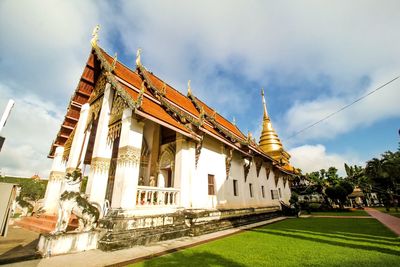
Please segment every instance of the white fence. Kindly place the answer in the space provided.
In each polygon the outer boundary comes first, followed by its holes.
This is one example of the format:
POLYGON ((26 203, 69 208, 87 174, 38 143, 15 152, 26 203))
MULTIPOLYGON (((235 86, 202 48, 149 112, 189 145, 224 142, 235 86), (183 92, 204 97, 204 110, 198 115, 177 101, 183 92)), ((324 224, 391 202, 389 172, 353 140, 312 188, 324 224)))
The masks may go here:
POLYGON ((137 193, 137 206, 176 206, 180 203, 178 201, 179 199, 179 189, 173 188, 165 188, 145 186, 138 186, 137 193))

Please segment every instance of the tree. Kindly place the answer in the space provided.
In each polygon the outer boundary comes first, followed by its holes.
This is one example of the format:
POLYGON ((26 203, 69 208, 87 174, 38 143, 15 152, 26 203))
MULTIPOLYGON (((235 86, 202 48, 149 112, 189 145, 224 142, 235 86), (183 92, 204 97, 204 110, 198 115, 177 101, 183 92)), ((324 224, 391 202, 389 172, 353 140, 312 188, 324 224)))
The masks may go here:
POLYGON ((21 184, 21 188, 20 197, 21 199, 35 202, 35 203, 40 199, 44 197, 46 186, 45 184, 40 182, 41 181, 30 180, 32 179, 27 179, 21 184))
POLYGON ((365 170, 365 175, 370 179, 374 189, 378 192, 379 195, 384 201, 386 209, 389 210, 391 201, 395 198, 399 199, 400 187, 400 150, 394 153, 390 151, 385 152, 382 154, 380 159, 374 158, 367 162, 365 170))

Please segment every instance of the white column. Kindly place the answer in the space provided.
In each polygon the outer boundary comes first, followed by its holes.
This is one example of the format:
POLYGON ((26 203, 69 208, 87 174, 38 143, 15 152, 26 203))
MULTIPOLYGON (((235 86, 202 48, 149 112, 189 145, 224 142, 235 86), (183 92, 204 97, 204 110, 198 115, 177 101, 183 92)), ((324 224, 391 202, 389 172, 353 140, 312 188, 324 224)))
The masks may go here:
POLYGON ((102 207, 105 199, 106 189, 107 189, 108 175, 112 153, 112 142, 107 141, 108 133, 108 127, 114 91, 111 88, 110 84, 107 84, 105 90, 97 128, 90 168, 86 193, 89 197, 89 201, 98 203, 102 207))
MULTIPOLYGON (((75 131, 69 154, 66 170, 67 173, 71 173, 73 171, 77 168, 82 169, 82 165, 81 158, 84 151, 83 150, 85 138, 85 133, 90 107, 89 103, 85 103, 81 108, 80 115, 75 131)), ((64 183, 63 191, 70 191, 79 192, 80 188, 80 182, 72 184, 64 183)))
POLYGON ((176 142, 175 172, 175 187, 180 189, 180 206, 186 208, 190 208, 192 205, 192 201, 191 197, 192 193, 191 190, 191 186, 192 180, 195 174, 195 142, 187 141, 182 135, 177 133, 176 142))
POLYGON ((117 165, 114 184, 111 208, 133 209, 136 205, 136 201, 138 180, 140 165, 141 150, 143 137, 143 129, 144 123, 139 121, 132 117, 132 110, 128 108, 123 111, 122 124, 119 147, 117 165))
POLYGON ((61 189, 63 180, 65 176, 65 172, 66 168, 65 162, 63 160, 64 147, 56 147, 55 153, 50 174, 49 176, 49 180, 47 185, 46 190, 43 207, 47 214, 53 214, 57 213, 58 203, 61 193, 61 189))

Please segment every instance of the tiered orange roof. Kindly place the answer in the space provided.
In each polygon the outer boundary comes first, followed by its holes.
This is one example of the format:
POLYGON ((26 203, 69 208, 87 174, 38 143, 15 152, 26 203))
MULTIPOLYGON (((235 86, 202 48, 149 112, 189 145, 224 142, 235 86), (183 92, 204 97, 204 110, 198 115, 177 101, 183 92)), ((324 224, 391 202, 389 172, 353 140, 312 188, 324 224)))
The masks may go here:
MULTIPOLYGON (((273 160, 270 156, 263 151, 251 138, 246 136, 232 123, 216 112, 202 101, 190 94, 187 97, 175 89, 141 66, 137 66, 137 70, 133 71, 112 57, 99 47, 94 45, 86 65, 78 86, 71 101, 66 118, 49 153, 49 158, 54 155, 55 147, 59 145, 62 146, 68 138, 75 126, 79 118, 80 108, 83 104, 87 103, 96 81, 102 72, 106 73, 107 78, 112 79, 111 84, 116 86, 126 94, 131 102, 135 104, 140 96, 140 90, 143 90, 141 104, 134 110, 137 114, 147 118, 183 134, 198 140, 203 132, 223 142, 249 156, 256 155, 273 160), (72 123, 68 124, 68 115, 73 117, 72 123), (68 131, 63 130, 64 125, 69 125, 68 131), (189 124, 195 124, 194 130, 189 124)), ((294 172, 288 167, 282 166, 279 168, 286 172, 294 172)))

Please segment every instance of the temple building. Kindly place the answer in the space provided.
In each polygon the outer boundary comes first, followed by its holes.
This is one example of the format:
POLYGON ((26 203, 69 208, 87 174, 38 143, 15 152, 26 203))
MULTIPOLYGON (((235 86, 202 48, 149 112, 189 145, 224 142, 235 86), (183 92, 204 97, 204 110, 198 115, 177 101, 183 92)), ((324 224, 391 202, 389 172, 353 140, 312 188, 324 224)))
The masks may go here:
MULTIPOLYGON (((97 45, 97 31, 92 40, 92 49, 76 89, 72 96, 63 122, 48 155, 53 161, 43 207, 48 214, 57 214, 61 195, 65 192, 79 192, 81 185, 80 180, 69 182, 64 178, 78 168, 88 179, 84 194, 89 202, 99 209, 100 219, 97 228, 104 229, 97 246, 105 250, 131 246, 139 237, 131 231, 152 227, 153 232, 146 235, 163 235, 154 229, 173 225, 176 230, 173 237, 209 232, 265 218, 280 211, 282 202, 287 204, 291 194, 289 185, 291 178, 298 173, 289 163, 289 157, 271 124, 263 92, 259 110, 264 112, 262 133, 259 144, 250 134, 244 135, 237 127, 195 96, 189 81, 187 95, 182 94, 162 80, 142 65, 140 49, 137 54, 136 69, 131 70, 97 45)), ((163 236, 158 239, 173 238, 163 236)))

